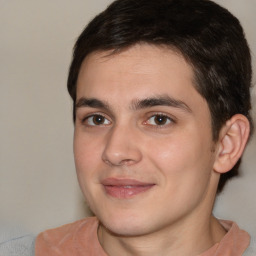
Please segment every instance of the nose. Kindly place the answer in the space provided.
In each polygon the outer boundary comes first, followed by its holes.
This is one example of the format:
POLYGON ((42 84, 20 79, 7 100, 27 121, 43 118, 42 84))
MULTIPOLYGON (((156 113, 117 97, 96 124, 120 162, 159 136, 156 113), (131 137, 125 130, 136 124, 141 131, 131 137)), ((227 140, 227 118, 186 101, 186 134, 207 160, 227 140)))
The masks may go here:
POLYGON ((109 165, 116 166, 128 165, 132 165, 137 163, 141 161, 142 157, 142 153, 139 146, 138 140, 136 138, 136 132, 128 127, 114 127, 110 133, 107 136, 105 147, 102 156, 102 160, 109 165))

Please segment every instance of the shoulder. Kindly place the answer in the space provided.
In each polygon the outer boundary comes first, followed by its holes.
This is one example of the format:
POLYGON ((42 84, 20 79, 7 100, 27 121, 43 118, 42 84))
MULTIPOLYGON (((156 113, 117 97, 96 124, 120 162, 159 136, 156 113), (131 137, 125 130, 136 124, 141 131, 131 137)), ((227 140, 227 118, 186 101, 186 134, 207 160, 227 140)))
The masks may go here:
POLYGON ((3 228, 1 226, 0 243, 0 256, 30 256, 34 255, 34 250, 35 236, 18 229, 19 228, 11 228, 7 227, 3 228))
POLYGON ((256 254, 256 240, 255 238, 251 238, 250 244, 249 246, 244 253, 243 256, 255 256, 256 254))
POLYGON ((54 251, 58 252, 67 250, 71 253, 74 246, 74 242, 76 243, 82 238, 86 239, 87 236, 91 236, 92 234, 97 232, 98 220, 94 217, 90 217, 81 220, 52 229, 47 230, 41 233, 37 236, 35 245, 36 251, 36 255, 43 255, 41 252, 44 252, 45 256, 47 252, 50 256, 54 251))
POLYGON ((94 217, 89 217, 72 223, 66 224, 62 226, 44 231, 40 233, 37 237, 36 242, 43 239, 44 240, 50 242, 50 241, 54 243, 55 244, 61 241, 71 239, 72 237, 85 230, 88 231, 94 228, 98 223, 97 219, 94 217))

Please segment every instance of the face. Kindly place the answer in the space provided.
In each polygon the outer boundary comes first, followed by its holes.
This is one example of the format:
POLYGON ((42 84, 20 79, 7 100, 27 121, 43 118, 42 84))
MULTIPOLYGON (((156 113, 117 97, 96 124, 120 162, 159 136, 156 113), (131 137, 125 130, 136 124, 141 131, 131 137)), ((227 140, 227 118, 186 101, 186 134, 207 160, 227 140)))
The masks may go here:
POLYGON ((81 67, 78 79, 74 147, 75 161, 79 183, 83 193, 90 207, 106 228, 117 234, 124 235, 141 235, 150 233, 173 226, 180 222, 191 221, 211 212, 216 185, 214 180, 213 169, 215 158, 213 147, 210 113, 207 103, 195 89, 193 83, 193 70, 180 55, 168 49, 147 45, 137 45, 117 54, 111 55, 107 52, 94 53, 87 57, 81 67))

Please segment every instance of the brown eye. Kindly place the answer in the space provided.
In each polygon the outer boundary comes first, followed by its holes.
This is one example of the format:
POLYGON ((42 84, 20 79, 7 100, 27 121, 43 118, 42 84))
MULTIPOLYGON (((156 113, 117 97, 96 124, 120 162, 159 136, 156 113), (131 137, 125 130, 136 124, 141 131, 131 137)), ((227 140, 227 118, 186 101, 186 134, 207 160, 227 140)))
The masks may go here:
POLYGON ((147 124, 155 126, 163 126, 168 124, 172 122, 172 119, 169 117, 165 115, 163 115, 157 114, 159 115, 154 115, 149 118, 147 122, 147 124))
POLYGON ((105 117, 101 115, 91 115, 93 116, 88 116, 90 117, 86 118, 86 121, 87 125, 94 126, 106 125, 110 124, 110 121, 105 117))
POLYGON ((100 125, 104 123, 105 119, 105 117, 99 115, 95 115, 94 117, 93 115, 93 120, 92 120, 95 125, 100 125))
POLYGON ((168 120, 169 119, 165 116, 157 115, 154 117, 154 122, 158 125, 162 125, 166 124, 166 123, 168 120))

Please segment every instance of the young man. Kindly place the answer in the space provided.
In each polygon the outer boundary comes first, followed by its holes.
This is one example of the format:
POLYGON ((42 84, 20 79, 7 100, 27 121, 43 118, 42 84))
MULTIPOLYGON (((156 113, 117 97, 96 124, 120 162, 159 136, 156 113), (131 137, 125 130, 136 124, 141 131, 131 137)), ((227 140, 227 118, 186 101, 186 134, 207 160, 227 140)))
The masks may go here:
POLYGON ((250 247, 250 236, 233 222, 217 220, 212 214, 216 193, 221 191, 226 181, 237 174, 242 154, 252 130, 252 122, 249 112, 251 107, 250 102, 251 70, 250 52, 239 21, 223 8, 208 0, 117 0, 91 22, 82 33, 76 43, 68 81, 68 90, 74 102, 74 119, 75 123, 74 146, 75 161, 79 183, 88 204, 96 216, 41 233, 36 240, 36 255, 108 255, 112 256, 129 255, 143 256, 160 255, 190 256, 227 255, 255 255, 250 247))

